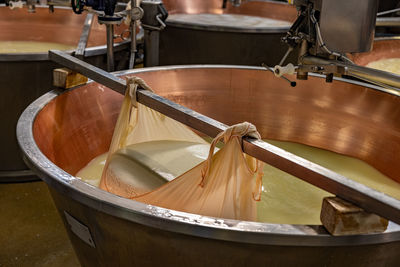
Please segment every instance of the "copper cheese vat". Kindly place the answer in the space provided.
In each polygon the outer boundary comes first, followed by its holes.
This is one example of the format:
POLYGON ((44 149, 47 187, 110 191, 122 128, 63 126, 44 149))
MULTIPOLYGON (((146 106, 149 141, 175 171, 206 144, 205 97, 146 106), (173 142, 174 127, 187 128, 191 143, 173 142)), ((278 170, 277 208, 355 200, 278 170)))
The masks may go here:
POLYGON ((396 58, 400 58, 400 39, 392 37, 390 38, 377 38, 374 42, 372 51, 365 53, 352 54, 350 57, 354 62, 354 63, 358 65, 365 66, 369 63, 383 59, 396 58))
MULTIPOLYGON (((295 7, 287 4, 274 1, 241 1, 241 6, 235 7, 228 1, 226 9, 222 8, 222 0, 206 0, 202 1, 180 0, 165 0, 163 2, 170 16, 166 22, 167 27, 160 32, 159 47, 159 58, 154 61, 149 60, 148 66, 161 65, 190 64, 226 64, 259 66, 263 63, 273 66, 277 65, 289 47, 280 41, 291 26, 264 27, 256 29, 243 25, 219 25, 211 20, 205 24, 198 24, 195 19, 183 22, 170 17, 175 14, 227 14, 253 16, 282 20, 293 23, 298 15, 295 7)), ((293 52, 287 61, 296 62, 296 52, 293 52)))
MULTIPOLYGON (((0 119, 2 123, 0 163, 0 182, 26 181, 28 179, 35 179, 22 161, 15 135, 15 130, 18 118, 22 112, 32 101, 52 89, 52 70, 60 66, 48 60, 47 52, 41 53, 24 53, 12 54, 0 53, 0 86, 2 93, 0 104, 0 119)), ((10 10, 7 6, 0 6, 0 41, 39 41, 65 44, 76 47, 80 37, 85 19, 85 15, 75 15, 70 8, 55 8, 54 13, 50 13, 48 7, 36 6, 36 13, 28 13, 27 8, 10 10)), ((97 66, 106 67, 106 50, 105 46, 106 40, 105 26, 99 24, 94 21, 88 42, 88 48, 85 54, 85 60, 97 66)))
MULTIPOLYGON (((82 266, 309 266, 397 266, 400 262, 400 226, 391 223, 385 233, 336 237, 328 235, 322 226, 272 224, 211 218, 147 205, 107 193, 72 176, 94 157, 107 151, 123 96, 95 82, 65 92, 54 90, 39 98, 26 109, 19 120, 17 130, 18 140, 28 165, 47 183, 82 266)), ((381 91, 378 87, 352 81, 336 80, 332 83, 325 83, 324 78, 311 76, 308 81, 300 81, 295 89, 286 82, 259 68, 232 66, 209 66, 196 66, 162 67, 120 72, 119 75, 135 75, 144 79, 162 96, 227 124, 248 121, 254 123, 264 138, 292 141, 319 147, 360 158, 395 180, 399 180, 400 166, 400 97, 381 91)))

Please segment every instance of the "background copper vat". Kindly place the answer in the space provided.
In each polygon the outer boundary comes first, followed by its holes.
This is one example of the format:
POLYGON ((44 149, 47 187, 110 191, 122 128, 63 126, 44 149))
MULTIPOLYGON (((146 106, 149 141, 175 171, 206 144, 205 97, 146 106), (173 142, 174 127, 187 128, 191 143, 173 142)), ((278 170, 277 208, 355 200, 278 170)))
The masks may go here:
MULTIPOLYGON (((400 226, 390 223, 386 233, 337 237, 329 236, 321 226, 285 225, 239 221, 206 217, 150 206, 108 193, 83 182, 72 176, 94 157, 107 151, 123 96, 94 82, 66 92, 55 90, 44 95, 29 106, 19 119, 17 130, 18 140, 28 164, 49 186, 53 198, 65 225, 76 252, 83 266, 261 266, 397 266, 400 261, 400 226), (88 228, 89 236, 76 231, 76 225, 70 223, 69 215, 88 228)), ((174 101, 225 123, 231 124, 247 120, 255 124, 264 138, 293 141, 320 147, 359 158, 364 160, 395 180, 399 180, 400 144, 400 98, 382 91, 377 87, 355 82, 336 80, 332 83, 325 83, 324 78, 312 77, 307 81, 300 81, 297 87, 293 88, 286 82, 259 68, 227 66, 183 66, 179 67, 162 67, 123 72, 119 75, 135 75, 145 79, 157 93, 174 101)))
MULTIPOLYGON (((167 19, 167 26, 164 30, 160 32, 159 59, 159 65, 188 64, 227 64, 252 65, 259 66, 263 63, 274 66, 278 64, 288 48, 286 44, 281 43, 280 39, 288 32, 289 27, 280 27, 260 29, 256 31, 245 27, 236 28, 219 26, 213 25, 211 20, 207 26, 199 26, 192 23, 180 23, 167 19)), ((296 8, 285 3, 274 2, 270 1, 243 1, 239 7, 232 6, 228 0, 227 9, 222 9, 222 0, 205 0, 201 1, 181 0, 163 0, 164 4, 170 15, 171 14, 181 13, 186 14, 199 14, 203 13, 216 14, 238 14, 284 20, 292 22, 296 19, 297 13, 296 8)), ((294 52, 288 60, 294 61, 297 59, 294 52)))
MULTIPOLYGON (((0 143, 2 150, 0 154, 0 182, 17 181, 30 179, 31 173, 22 161, 15 135, 15 130, 18 118, 22 112, 32 101, 52 88, 52 70, 58 66, 48 60, 47 52, 39 53, 0 54, 0 87, 2 94, 0 101, 0 120, 2 124, 0 143)), ((3 5, 0 9, 0 41, 36 41, 62 43, 73 46, 77 46, 81 34, 85 16, 73 14, 72 10, 64 8, 56 8, 54 13, 50 13, 47 7, 36 7, 36 13, 28 13, 27 8, 11 10, 3 5)), ((106 43, 105 27, 94 21, 88 43, 88 48, 85 60, 97 66, 106 67, 106 48, 101 46, 106 43)))
POLYGON ((375 61, 383 59, 396 58, 400 58, 400 38, 379 38, 374 40, 373 48, 371 52, 365 53, 353 54, 350 56, 354 62, 359 65, 365 66, 369 63, 375 61))

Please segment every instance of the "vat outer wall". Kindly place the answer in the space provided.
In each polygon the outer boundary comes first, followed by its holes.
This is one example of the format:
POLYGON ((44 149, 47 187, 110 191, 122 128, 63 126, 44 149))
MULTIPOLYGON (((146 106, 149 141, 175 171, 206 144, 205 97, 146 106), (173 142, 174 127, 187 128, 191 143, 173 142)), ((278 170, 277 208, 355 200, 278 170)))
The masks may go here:
MULTIPOLYGON (((278 64, 288 49, 287 45, 281 41, 290 27, 265 28, 256 30, 245 27, 219 26, 215 25, 210 21, 210 25, 197 25, 193 22, 179 22, 172 20, 166 20, 167 27, 160 32, 159 55, 159 65, 194 64, 227 64, 261 66, 261 62, 273 67, 278 64)), ((186 0, 164 0, 164 5, 170 14, 225 14, 255 16, 294 22, 297 17, 297 12, 295 7, 287 4, 270 1, 242 1, 240 6, 235 7, 228 1, 226 9, 222 9, 222 1, 217 0, 190 1, 186 0)), ((297 49, 288 56, 287 62, 297 63, 297 49)))
POLYGON ((125 220, 99 212, 77 202, 50 187, 51 194, 64 223, 73 246, 82 266, 180 266, 184 267, 223 266, 241 267, 246 266, 325 266, 329 267, 358 266, 398 266, 400 259, 400 242, 375 245, 328 247, 287 246, 255 245, 196 237, 157 229, 125 220), (96 246, 96 248, 91 247, 73 233, 65 218, 64 210, 89 228, 96 246))
MULTIPOLYGON (((195 29, 187 29, 168 25, 167 28, 160 33, 160 65, 191 64, 223 64, 244 65, 261 66, 262 63, 272 66, 278 65, 288 48, 285 44, 281 42, 281 38, 286 34, 282 33, 264 33, 226 32, 210 31, 195 29)), ((286 62, 297 62, 297 56, 294 51, 289 57, 286 62)))

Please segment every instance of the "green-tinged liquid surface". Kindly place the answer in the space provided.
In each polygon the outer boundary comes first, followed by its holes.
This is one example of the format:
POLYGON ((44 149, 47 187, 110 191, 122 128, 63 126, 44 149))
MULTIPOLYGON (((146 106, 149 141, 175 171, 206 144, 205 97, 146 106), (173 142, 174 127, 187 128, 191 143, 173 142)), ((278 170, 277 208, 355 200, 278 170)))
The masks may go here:
MULTIPOLYGON (((332 195, 331 194, 307 183, 275 168, 267 164, 264 169, 265 174, 263 184, 264 187, 261 201, 258 206, 259 221, 275 223, 306 224, 320 224, 319 216, 323 197, 332 195)), ((400 185, 371 166, 360 160, 329 151, 305 145, 288 142, 273 141, 269 140, 268 142, 294 154, 304 158, 336 172, 353 180, 385 193, 393 197, 400 199, 400 185)))
POLYGON ((77 48, 74 46, 64 44, 48 42, 30 41, 0 41, 0 53, 32 53, 47 52, 47 51, 52 49, 59 50, 69 50, 77 48))
MULTIPOLYGON (((323 197, 332 195, 278 169, 266 164, 264 168, 263 189, 261 200, 257 205, 258 221, 263 222, 285 224, 320 224, 319 216, 323 197)), ((196 144, 187 142, 167 141, 156 141, 143 143, 131 146, 118 152, 122 161, 114 162, 121 172, 134 172, 141 173, 137 166, 145 164, 153 170, 158 170, 158 174, 164 177, 165 182, 170 179, 165 177, 176 177, 198 164, 208 156, 208 146, 203 144, 196 144), (135 168, 129 166, 136 166, 135 168)), ((360 160, 325 150, 301 144, 268 140, 268 142, 283 149, 334 171, 356 181, 396 198, 400 199, 400 185, 381 173, 371 166, 360 160)), ((98 186, 105 163, 106 153, 92 160, 92 161, 76 175, 92 185, 98 186)))

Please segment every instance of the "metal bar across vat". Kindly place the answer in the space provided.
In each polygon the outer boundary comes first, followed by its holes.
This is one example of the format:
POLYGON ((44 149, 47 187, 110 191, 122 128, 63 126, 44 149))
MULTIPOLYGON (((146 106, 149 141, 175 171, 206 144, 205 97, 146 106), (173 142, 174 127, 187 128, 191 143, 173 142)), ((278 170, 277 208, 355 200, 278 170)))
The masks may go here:
POLYGON ((49 59, 62 65, 70 69, 80 73, 99 83, 104 85, 108 87, 113 90, 123 94, 125 93, 126 85, 125 81, 117 77, 110 73, 103 70, 83 61, 76 58, 63 52, 59 51, 49 50, 49 59))
MULTIPOLYGON (((353 203, 367 211, 374 213, 400 224, 400 200, 395 199, 345 177, 339 174, 263 141, 249 138, 244 138, 243 145, 244 152, 290 174, 353 203)), ((221 131, 225 130, 228 126, 194 111, 177 104, 154 93, 144 90, 137 90, 137 97, 139 102, 190 127, 210 136, 214 137, 221 131)), ((54 61, 86 76, 120 93, 124 94, 126 87, 125 81, 111 74, 93 66, 60 51, 49 51, 49 58, 54 61)))

